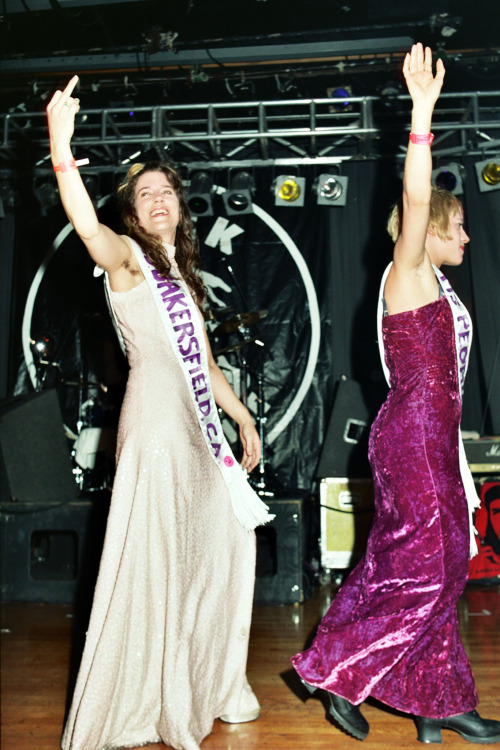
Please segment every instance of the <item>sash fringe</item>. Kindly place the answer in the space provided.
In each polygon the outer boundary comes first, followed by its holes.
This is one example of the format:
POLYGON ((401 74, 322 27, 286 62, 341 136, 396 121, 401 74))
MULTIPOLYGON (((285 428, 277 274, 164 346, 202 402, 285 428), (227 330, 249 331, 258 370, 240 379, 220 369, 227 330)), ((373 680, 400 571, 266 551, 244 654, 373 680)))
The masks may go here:
POLYGON ((232 507, 236 518, 247 531, 252 531, 258 526, 266 524, 274 519, 275 515, 269 513, 269 508, 261 499, 249 484, 247 479, 243 471, 240 471, 228 485, 232 507))

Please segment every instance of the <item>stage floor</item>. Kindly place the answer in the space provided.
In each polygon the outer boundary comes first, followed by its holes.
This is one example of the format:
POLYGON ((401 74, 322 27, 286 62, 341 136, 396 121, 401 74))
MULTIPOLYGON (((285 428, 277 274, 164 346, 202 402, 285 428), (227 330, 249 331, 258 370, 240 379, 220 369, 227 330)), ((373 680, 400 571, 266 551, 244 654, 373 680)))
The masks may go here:
MULTIPOLYGON (((329 750, 355 747, 357 743, 325 718, 325 705, 316 696, 308 696, 290 667, 289 657, 303 648, 314 632, 318 621, 334 596, 337 588, 324 584, 309 600, 299 605, 255 605, 249 655, 248 676, 262 706, 260 720, 248 724, 230 725, 215 721, 212 734, 202 743, 202 750, 255 750, 265 748, 272 750, 329 750)), ((14 603, 2 605, 1 750, 57 750, 65 712, 72 651, 78 651, 77 613, 71 605, 55 604, 14 603)), ((471 660, 480 698, 479 712, 486 717, 500 719, 500 586, 483 586, 469 584, 459 604, 459 613, 462 637, 471 660)), ((406 750, 418 746, 414 721, 373 702, 368 701, 362 708, 372 730, 362 746, 374 750, 406 750)), ((471 746, 456 733, 443 731, 443 746, 452 750, 471 746)), ((151 750, 164 750, 165 745, 148 745, 151 750)))

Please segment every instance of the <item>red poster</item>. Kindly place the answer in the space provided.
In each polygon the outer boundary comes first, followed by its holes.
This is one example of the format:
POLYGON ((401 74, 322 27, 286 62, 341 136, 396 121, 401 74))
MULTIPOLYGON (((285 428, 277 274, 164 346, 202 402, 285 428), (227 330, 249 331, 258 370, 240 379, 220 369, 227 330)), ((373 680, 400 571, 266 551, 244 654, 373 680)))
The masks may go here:
POLYGON ((479 553, 470 562, 470 579, 473 580, 500 583, 500 479, 482 482, 480 493, 481 504, 476 512, 474 522, 478 534, 477 538, 479 553))

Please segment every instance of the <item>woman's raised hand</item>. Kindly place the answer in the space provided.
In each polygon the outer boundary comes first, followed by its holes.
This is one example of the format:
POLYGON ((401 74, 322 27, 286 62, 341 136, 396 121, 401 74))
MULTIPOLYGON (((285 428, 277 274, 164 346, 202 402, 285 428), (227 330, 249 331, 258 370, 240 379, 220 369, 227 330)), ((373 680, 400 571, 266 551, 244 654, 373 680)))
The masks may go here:
POLYGON ((433 107, 439 96, 443 83, 445 72, 444 64, 440 58, 436 63, 436 71, 433 75, 432 56, 432 51, 428 46, 424 49, 421 43, 413 45, 411 51, 406 54, 403 67, 403 71, 410 95, 411 95, 414 105, 426 105, 433 107))
POLYGON ((47 113, 50 139, 52 145, 65 143, 69 144, 74 131, 75 117, 80 108, 80 100, 71 96, 79 80, 77 74, 71 78, 63 91, 57 90, 52 97, 47 107, 47 113))

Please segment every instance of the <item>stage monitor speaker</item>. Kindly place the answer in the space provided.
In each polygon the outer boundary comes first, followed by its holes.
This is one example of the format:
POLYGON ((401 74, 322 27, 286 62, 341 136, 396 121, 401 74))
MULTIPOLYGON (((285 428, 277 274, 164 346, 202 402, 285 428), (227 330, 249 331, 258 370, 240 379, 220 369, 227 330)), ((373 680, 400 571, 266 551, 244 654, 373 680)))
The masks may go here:
POLYGON ((264 498, 275 518, 270 523, 256 528, 257 550, 256 579, 254 601, 260 603, 296 604, 305 601, 311 594, 313 586, 306 573, 305 569, 308 552, 309 531, 312 519, 312 498, 304 493, 304 497, 288 498, 264 498))
POLYGON ((69 501, 77 498, 78 492, 73 473, 69 445, 65 434, 58 396, 54 389, 2 401, 0 405, 0 502, 53 503, 69 501))
POLYGON ((368 442, 370 423, 369 413, 364 401, 360 385, 355 381, 342 376, 337 384, 332 410, 316 473, 317 478, 336 477, 352 477, 363 478, 371 476, 368 458, 368 442))

